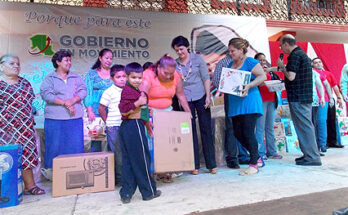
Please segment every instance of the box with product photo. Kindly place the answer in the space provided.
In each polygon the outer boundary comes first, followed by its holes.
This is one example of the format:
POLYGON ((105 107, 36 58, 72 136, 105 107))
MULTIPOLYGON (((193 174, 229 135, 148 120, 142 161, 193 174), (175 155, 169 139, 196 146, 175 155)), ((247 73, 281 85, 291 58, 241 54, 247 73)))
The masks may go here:
POLYGON ((0 148, 0 208, 15 206, 19 204, 22 200, 23 189, 22 170, 22 149, 21 145, 2 145, 0 148))
POLYGON ((192 128, 191 122, 190 113, 185 112, 167 111, 156 111, 154 115, 154 164, 156 173, 172 172, 183 171, 190 171, 194 170, 194 153, 193 149, 192 128))
POLYGON ((97 152, 93 153, 89 153, 65 155, 59 156, 53 159, 53 170, 52 193, 53 197, 63 196, 86 193, 107 191, 111 191, 115 189, 114 166, 114 154, 109 152, 97 152))
POLYGON ((283 124, 284 123, 286 138, 286 144, 287 152, 290 153, 300 153, 301 151, 299 144, 298 138, 296 133, 294 125, 292 120, 288 119, 282 119, 283 124))
POLYGON ((285 134, 285 130, 284 123, 282 122, 275 122, 274 125, 274 136, 277 137, 283 137, 287 136, 285 134))
POLYGON ((280 153, 282 153, 286 152, 287 147, 286 144, 287 144, 286 142, 286 138, 285 136, 283 137, 275 137, 275 143, 277 150, 280 153))
POLYGON ((242 91, 243 85, 250 84, 251 72, 240 70, 233 69, 224 67, 222 70, 221 76, 219 84, 219 91, 221 92, 230 94, 238 96, 242 96, 242 91))

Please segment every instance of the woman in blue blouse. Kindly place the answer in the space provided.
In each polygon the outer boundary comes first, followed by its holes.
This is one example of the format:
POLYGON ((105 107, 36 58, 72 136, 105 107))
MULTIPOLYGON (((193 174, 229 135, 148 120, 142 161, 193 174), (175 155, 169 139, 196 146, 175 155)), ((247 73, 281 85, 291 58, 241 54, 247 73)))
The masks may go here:
POLYGON ((259 157, 258 150, 258 143, 255 136, 255 129, 257 118, 263 114, 262 99, 259 90, 257 86, 264 82, 266 80, 266 76, 258 60, 245 56, 248 50, 249 44, 247 40, 240 38, 234 38, 229 41, 228 51, 233 61, 228 66, 229 68, 252 72, 250 84, 243 85, 242 92, 242 97, 232 95, 228 95, 228 106, 228 117, 232 117, 234 133, 239 142, 250 152, 250 163, 249 168, 240 172, 240 175, 247 175, 256 174, 258 171, 258 167, 264 166, 263 160, 259 157))
POLYGON ((171 46, 176 52, 178 56, 176 60, 177 64, 176 69, 182 76, 183 88, 191 111, 192 117, 193 140, 194 146, 195 170, 191 173, 196 176, 199 172, 200 166, 200 160, 197 134, 196 127, 196 117, 198 117, 200 131, 203 151, 206 166, 210 173, 215 174, 217 172, 215 156, 215 151, 213 139, 211 123, 210 98, 210 78, 206 64, 202 57, 198 54, 190 53, 189 48, 190 45, 188 39, 182 36, 178 36, 172 40, 171 46))
MULTIPOLYGON (((87 110, 88 117, 89 121, 94 121, 96 117, 100 117, 98 109, 99 105, 99 102, 104 91, 112 85, 113 83, 110 78, 110 68, 112 64, 113 57, 111 49, 103 49, 99 52, 99 56, 96 62, 91 69, 87 74, 85 78, 85 82, 87 87, 87 95, 84 100, 84 104, 87 110)), ((92 141, 91 146, 91 152, 96 152, 101 151, 101 141, 92 141)))

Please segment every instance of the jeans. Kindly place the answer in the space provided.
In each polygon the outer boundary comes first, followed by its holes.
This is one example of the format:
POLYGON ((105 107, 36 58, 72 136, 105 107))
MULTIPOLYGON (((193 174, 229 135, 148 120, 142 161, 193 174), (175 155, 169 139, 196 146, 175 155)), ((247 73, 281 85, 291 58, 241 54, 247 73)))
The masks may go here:
POLYGON ((108 145, 110 149, 114 154, 115 168, 115 184, 119 184, 121 183, 122 163, 122 151, 118 132, 119 126, 112 126, 110 127, 106 127, 107 141, 108 145))
POLYGON ((320 157, 316 142, 314 127, 312 121, 312 103, 289 102, 290 113, 291 115, 298 138, 301 151, 303 152, 305 161, 311 161, 316 162, 321 160, 320 157))
POLYGON ((91 145, 90 152, 101 152, 102 150, 102 141, 95 140, 91 140, 91 145))
POLYGON ((240 161, 245 162, 249 162, 250 158, 250 157, 247 151, 240 143, 235 137, 234 134, 232 118, 227 116, 228 112, 228 96, 226 93, 224 96, 225 122, 225 139, 224 143, 225 155, 225 159, 227 164, 237 163, 240 161))
POLYGON ((326 102, 324 107, 319 106, 317 115, 318 123, 317 127, 316 128, 318 136, 317 137, 317 141, 318 147, 326 146, 327 140, 327 126, 328 108, 329 104, 330 103, 326 102))
POLYGON ((265 155, 270 156, 277 154, 277 149, 275 143, 274 131, 275 109, 275 102, 270 101, 268 102, 263 102, 263 107, 264 115, 258 118, 256 126, 256 136, 258 143, 258 148, 259 154, 261 157, 265 155), (266 139, 266 144, 265 146, 264 139, 266 139))
POLYGON ((236 137, 243 146, 249 151, 250 155, 250 164, 256 165, 259 158, 258 149, 258 143, 256 139, 255 132, 256 122, 259 116, 258 114, 246 114, 244 115, 239 115, 232 117, 234 132, 234 133, 236 137))
POLYGON ((188 102, 191 110, 192 118, 192 127, 193 135, 194 151, 195 165, 195 169, 200 169, 200 158, 199 153, 198 140, 196 126, 196 111, 198 118, 200 131, 202 143, 203 152, 207 169, 211 169, 216 168, 215 149, 212 132, 211 119, 211 113, 210 108, 204 108, 206 97, 207 96, 203 96, 200 100, 188 102))

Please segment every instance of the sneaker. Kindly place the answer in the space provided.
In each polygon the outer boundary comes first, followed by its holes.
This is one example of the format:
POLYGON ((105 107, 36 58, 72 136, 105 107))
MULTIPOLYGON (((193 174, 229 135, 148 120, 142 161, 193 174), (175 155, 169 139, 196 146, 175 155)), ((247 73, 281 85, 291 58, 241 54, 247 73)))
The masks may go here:
POLYGON ((144 201, 148 201, 158 197, 161 195, 161 191, 160 190, 156 190, 156 193, 152 196, 144 198, 143 199, 144 201))
POLYGON ((262 158, 265 162, 266 159, 267 161, 268 159, 267 155, 263 155, 262 158))
POLYGON ((321 146, 320 149, 320 151, 325 153, 326 151, 327 153, 327 149, 326 146, 321 146))
POLYGON ((172 173, 171 176, 172 179, 177 178, 183 175, 183 172, 175 172, 177 173, 172 173))
POLYGON ((257 174, 259 170, 258 170, 257 166, 256 168, 252 166, 249 165, 249 168, 246 169, 241 171, 240 174, 242 176, 248 175, 252 175, 257 174))
POLYGON ((52 181, 52 168, 46 168, 48 169, 44 168, 40 168, 42 169, 40 170, 42 175, 47 179, 47 180, 52 181))
POLYGON ((274 154, 270 156, 267 158, 274 159, 282 159, 283 157, 283 156, 278 154, 274 154))
POLYGON ((123 199, 122 197, 121 200, 123 204, 127 204, 130 203, 131 199, 127 198, 123 199))
POLYGON ((260 157, 257 161, 257 166, 261 168, 265 166, 265 164, 263 158, 260 157))

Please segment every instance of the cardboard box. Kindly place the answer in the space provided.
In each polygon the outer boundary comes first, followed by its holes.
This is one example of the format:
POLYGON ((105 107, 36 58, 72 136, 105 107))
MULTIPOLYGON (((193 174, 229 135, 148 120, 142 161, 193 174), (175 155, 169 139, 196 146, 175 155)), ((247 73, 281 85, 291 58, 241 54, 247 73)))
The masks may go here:
POLYGON ((192 127, 191 123, 190 114, 186 112, 166 111, 157 111, 154 115, 154 154, 155 172, 158 173, 169 172, 186 171, 190 171, 194 170, 194 153, 193 148, 192 127))
POLYGON ((53 159, 53 171, 52 194, 53 197, 87 193, 94 192, 111 191, 115 189, 114 166, 114 154, 109 152, 96 152, 94 153, 90 153, 66 155, 59 156, 53 159))
POLYGON ((283 137, 275 137, 275 144, 277 148, 277 152, 282 153, 286 152, 287 147, 286 144, 287 144, 286 142, 286 138, 285 136, 283 137))
POLYGON ((19 204, 22 200, 23 187, 22 174, 22 149, 21 145, 1 145, 0 148, 0 208, 15 206, 19 204))
POLYGON ((343 145, 346 145, 348 142, 348 117, 338 117, 338 124, 341 141, 342 146, 343 145))
POLYGON ((294 126, 293 121, 288 119, 282 119, 282 121, 284 124, 286 136, 286 140, 287 150, 288 153, 300 153, 301 151, 300 146, 299 148, 299 143, 296 132, 294 126))
POLYGON ((283 137, 287 136, 285 134, 285 130, 284 123, 282 122, 275 122, 274 125, 274 134, 276 138, 279 137, 283 137))
POLYGON ((212 106, 215 106, 224 105, 224 96, 223 95, 218 97, 213 98, 212 102, 212 106))

